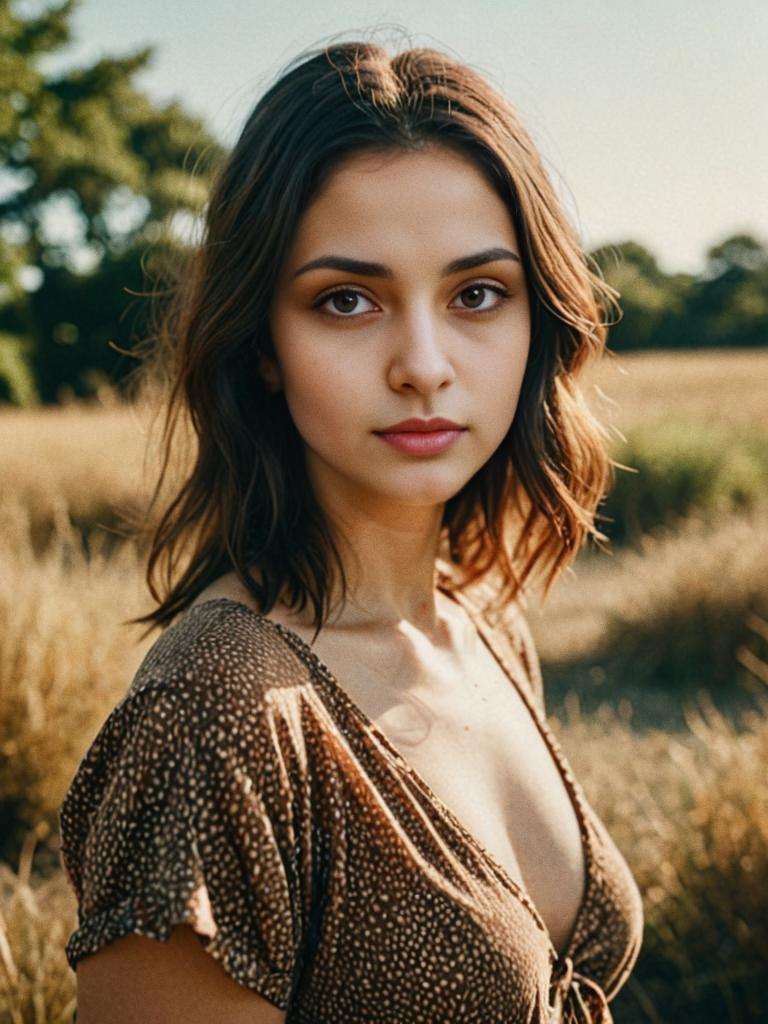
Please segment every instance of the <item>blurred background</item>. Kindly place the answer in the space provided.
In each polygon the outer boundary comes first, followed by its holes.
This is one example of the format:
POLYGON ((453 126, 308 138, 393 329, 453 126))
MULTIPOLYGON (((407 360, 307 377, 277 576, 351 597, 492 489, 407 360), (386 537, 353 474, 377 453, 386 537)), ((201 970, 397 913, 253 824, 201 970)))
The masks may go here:
POLYGON ((609 433, 612 457, 624 467, 600 510, 609 548, 587 547, 546 598, 533 588, 527 610, 543 665, 549 719, 589 797, 630 864, 643 893, 647 929, 638 965, 612 1006, 617 1023, 763 1021, 768 1015, 768 387, 768 113, 764 68, 768 42, 768 8, 761 2, 594 2, 371 3, 334 0, 324 5, 219 3, 0 0, 0 1022, 72 1022, 75 981, 62 952, 75 921, 75 905, 59 864, 56 811, 82 755, 153 641, 123 622, 149 609, 144 550, 125 525, 147 505, 155 464, 152 397, 133 389, 134 345, 153 331, 146 298, 167 262, 195 240, 212 175, 260 94, 302 49, 358 37, 396 48, 434 45, 474 65, 513 101, 545 157, 547 167, 586 249, 621 295, 624 318, 610 332, 607 357, 583 378, 584 396, 609 433))

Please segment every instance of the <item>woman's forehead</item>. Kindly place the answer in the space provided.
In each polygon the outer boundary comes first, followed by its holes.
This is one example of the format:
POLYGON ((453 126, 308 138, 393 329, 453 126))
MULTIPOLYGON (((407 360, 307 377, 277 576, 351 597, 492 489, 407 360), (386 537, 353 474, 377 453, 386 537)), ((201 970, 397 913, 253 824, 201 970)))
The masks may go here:
POLYGON ((484 173, 470 156, 457 151, 455 147, 432 144, 414 149, 393 148, 358 151, 347 156, 330 171, 312 206, 330 196, 336 198, 342 194, 375 206, 379 190, 386 190, 388 200, 392 200, 392 193, 402 193, 405 199, 404 184, 422 186, 436 195, 448 188, 454 197, 474 191, 493 192, 484 173))
POLYGON ((318 255, 320 250, 364 253, 372 258, 372 250, 380 248, 385 252, 416 251, 438 246, 441 262, 447 253, 453 259, 471 251, 504 246, 516 250, 517 242, 511 214, 480 168, 471 159, 448 148, 435 146, 413 151, 362 152, 349 157, 334 170, 299 222, 290 260, 296 266, 318 255))

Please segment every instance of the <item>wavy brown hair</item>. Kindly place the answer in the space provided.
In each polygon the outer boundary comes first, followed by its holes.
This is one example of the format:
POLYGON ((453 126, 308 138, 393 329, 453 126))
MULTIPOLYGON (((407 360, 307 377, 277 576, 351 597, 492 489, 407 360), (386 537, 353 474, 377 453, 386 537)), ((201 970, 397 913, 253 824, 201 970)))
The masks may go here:
POLYGON ((606 316, 616 297, 584 255, 531 140, 512 107, 475 71, 434 49, 410 49, 391 57, 380 45, 347 43, 324 48, 296 61, 259 100, 219 173, 208 204, 202 241, 192 249, 139 376, 159 371, 166 382, 161 467, 150 505, 155 517, 146 578, 157 608, 133 622, 165 627, 217 577, 233 569, 265 615, 283 594, 295 611, 311 604, 316 631, 329 618, 332 582, 339 580, 342 602, 348 590, 338 547, 305 473, 301 441, 281 392, 270 391, 258 372, 264 357, 275 358, 270 336, 269 309, 277 277, 302 215, 342 159, 361 150, 412 150, 435 144, 455 149, 475 161, 509 209, 520 243, 531 299, 531 346, 516 413, 506 438, 488 461, 444 507, 441 551, 456 568, 456 585, 465 586, 494 571, 499 605, 518 596, 535 569, 545 577, 545 595, 561 570, 573 560, 589 534, 599 543, 608 539, 594 524, 614 466, 603 445, 606 433, 584 404, 575 376, 605 348, 606 316), (194 464, 158 517, 157 510, 180 422, 186 419, 194 431, 194 464), (164 568, 163 594, 154 581, 164 568))

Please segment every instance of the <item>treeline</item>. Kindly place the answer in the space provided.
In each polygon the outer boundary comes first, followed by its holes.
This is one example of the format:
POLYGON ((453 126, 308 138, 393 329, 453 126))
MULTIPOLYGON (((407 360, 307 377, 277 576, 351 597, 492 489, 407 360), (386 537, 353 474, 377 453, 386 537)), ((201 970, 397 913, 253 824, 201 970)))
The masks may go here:
POLYGON ((707 250, 704 271, 698 275, 682 273, 666 274, 659 268, 656 258, 648 249, 632 241, 600 248, 592 253, 606 280, 619 291, 623 317, 611 330, 609 344, 612 349, 719 347, 729 346, 750 347, 768 344, 768 249, 762 241, 749 234, 735 234, 707 250))
MULTIPOLYGON (((160 267, 182 247, 184 234, 204 208, 212 175, 223 152, 201 123, 175 103, 157 107, 132 82, 153 58, 151 48, 50 75, 40 65, 70 41, 73 0, 33 13, 13 0, 0 0, 0 401, 25 405, 93 395, 104 385, 120 387, 137 363, 124 352, 152 331, 143 294, 160 282, 160 267)), ((768 309, 768 251, 759 239, 739 234, 710 249, 703 275, 663 274, 652 253, 633 241, 603 248, 592 254, 607 280, 620 292, 624 318, 612 329, 609 344, 615 350, 647 347, 748 346, 765 344, 768 309)))

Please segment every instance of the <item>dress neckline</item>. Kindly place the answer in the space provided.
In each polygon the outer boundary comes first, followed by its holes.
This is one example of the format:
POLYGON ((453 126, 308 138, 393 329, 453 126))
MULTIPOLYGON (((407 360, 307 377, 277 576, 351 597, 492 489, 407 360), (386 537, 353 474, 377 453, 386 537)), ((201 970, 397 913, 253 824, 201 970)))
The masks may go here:
POLYGON ((438 589, 465 609, 486 646, 520 696, 532 717, 562 778, 577 820, 581 836, 584 882, 582 895, 569 936, 562 953, 558 953, 548 928, 525 886, 513 879, 492 853, 487 850, 444 801, 435 794, 427 782, 408 762, 395 745, 349 695, 334 674, 304 638, 290 627, 270 618, 237 599, 223 597, 207 599, 194 607, 223 603, 234 605, 278 631, 310 666, 326 688, 326 692, 358 720, 366 731, 373 736, 387 758, 419 788, 440 814, 467 844, 484 859, 503 883, 529 911, 546 938, 552 967, 566 962, 571 956, 578 931, 590 897, 592 887, 594 855, 586 811, 573 777, 546 721, 533 702, 527 687, 518 683, 511 665, 492 639, 492 630, 467 597, 438 584, 438 589))

